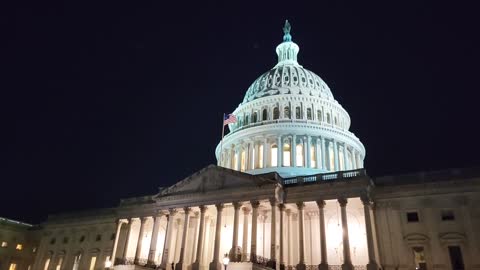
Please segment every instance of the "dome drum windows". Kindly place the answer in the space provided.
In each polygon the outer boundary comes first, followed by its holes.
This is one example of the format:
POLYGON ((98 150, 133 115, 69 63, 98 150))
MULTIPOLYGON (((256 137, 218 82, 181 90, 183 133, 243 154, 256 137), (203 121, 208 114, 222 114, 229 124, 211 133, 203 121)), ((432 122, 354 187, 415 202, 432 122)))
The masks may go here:
POLYGON ((268 113, 266 107, 264 110, 263 108, 262 117, 262 121, 267 121, 268 119, 268 113))
POLYGON ((298 105, 295 109, 295 118, 298 119, 302 119, 301 114, 301 109, 298 105))
POLYGON ((287 107, 284 107, 284 118, 289 119, 291 119, 290 109, 289 106, 285 106, 287 107))
POLYGON ((273 110, 273 120, 275 120, 279 119, 279 114, 280 114, 278 106, 277 108, 276 106, 273 110))
POLYGON ((311 108, 307 108, 307 120, 312 120, 312 109, 311 108))

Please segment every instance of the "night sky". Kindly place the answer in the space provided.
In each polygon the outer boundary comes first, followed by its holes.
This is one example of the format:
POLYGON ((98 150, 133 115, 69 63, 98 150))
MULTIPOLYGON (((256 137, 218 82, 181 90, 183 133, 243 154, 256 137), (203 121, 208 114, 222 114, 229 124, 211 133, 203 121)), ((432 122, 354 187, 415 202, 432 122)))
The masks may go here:
POLYGON ((242 100, 249 85, 260 75, 276 64, 275 48, 282 40, 284 19, 291 21, 293 40, 300 46, 299 63, 319 75, 330 87, 336 99, 349 112, 352 122, 351 130, 361 139, 367 150, 365 166, 370 176, 375 176, 479 165, 480 159, 478 116, 480 44, 478 7, 456 1, 443 4, 439 1, 314 1, 316 6, 296 1, 283 2, 258 1, 250 3, 243 1, 225 1, 218 3, 175 1, 73 1, 57 2, 35 1, 13 1, 8 8, 2 8, 1 77, 0 216, 36 223, 45 221, 48 214, 117 205, 122 198, 156 193, 159 186, 169 186, 210 164, 216 163, 213 150, 220 139, 222 114, 233 111, 242 100))

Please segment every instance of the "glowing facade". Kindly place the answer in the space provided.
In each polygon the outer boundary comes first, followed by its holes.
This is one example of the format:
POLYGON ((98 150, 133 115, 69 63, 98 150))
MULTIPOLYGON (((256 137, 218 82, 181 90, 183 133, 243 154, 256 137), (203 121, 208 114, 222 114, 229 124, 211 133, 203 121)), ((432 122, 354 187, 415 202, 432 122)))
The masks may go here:
POLYGON ((249 87, 242 103, 232 113, 237 116, 238 122, 229 125, 230 132, 217 147, 216 154, 220 166, 254 174, 259 174, 274 171, 283 176, 310 175, 325 172, 351 170, 363 168, 363 161, 366 153, 363 145, 355 135, 349 131, 350 123, 350 117, 343 107, 335 100, 329 87, 319 76, 298 64, 297 57, 299 46, 292 41, 289 25, 285 25, 283 42, 277 46, 278 63, 275 67, 263 74, 249 87))

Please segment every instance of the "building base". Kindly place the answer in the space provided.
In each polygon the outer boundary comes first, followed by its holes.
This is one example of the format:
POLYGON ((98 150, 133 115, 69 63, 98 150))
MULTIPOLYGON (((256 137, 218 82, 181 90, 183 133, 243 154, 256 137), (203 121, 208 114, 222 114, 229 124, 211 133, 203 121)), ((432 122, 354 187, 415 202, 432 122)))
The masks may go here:
POLYGON ((341 268, 343 269, 341 270, 354 270, 354 266, 350 263, 346 263, 342 264, 341 268))
POLYGON ((306 265, 304 263, 300 263, 296 265, 296 270, 306 270, 306 265))
POLYGON ((378 270, 379 268, 376 262, 370 262, 372 263, 368 263, 367 266, 367 270, 378 270))
MULTIPOLYGON (((318 270, 329 270, 329 266, 328 263, 322 263, 318 265, 318 270)), ((377 268, 376 270, 378 270, 377 268)))
POLYGON ((214 261, 210 263, 209 266, 209 270, 222 270, 222 265, 221 263, 217 261, 214 261))

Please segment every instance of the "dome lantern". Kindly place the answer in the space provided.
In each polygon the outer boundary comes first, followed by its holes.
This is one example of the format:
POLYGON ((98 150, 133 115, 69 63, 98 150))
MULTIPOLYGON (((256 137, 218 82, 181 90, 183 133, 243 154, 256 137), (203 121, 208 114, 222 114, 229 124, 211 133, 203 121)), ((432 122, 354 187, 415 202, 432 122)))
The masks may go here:
POLYGON ((299 51, 299 47, 296 43, 292 42, 292 37, 290 33, 291 29, 290 23, 286 19, 283 29, 284 34, 283 38, 283 42, 277 46, 276 51, 278 58, 278 64, 275 66, 286 65, 294 65, 298 66, 297 57, 299 51))

